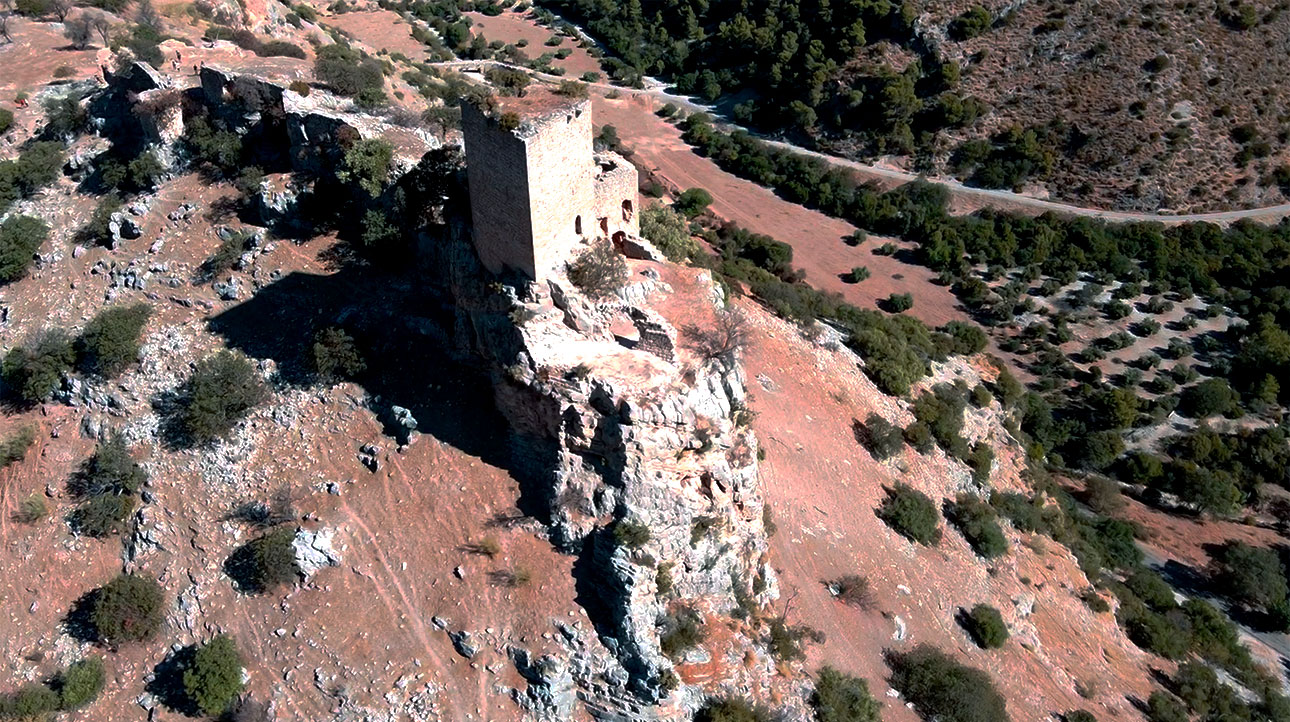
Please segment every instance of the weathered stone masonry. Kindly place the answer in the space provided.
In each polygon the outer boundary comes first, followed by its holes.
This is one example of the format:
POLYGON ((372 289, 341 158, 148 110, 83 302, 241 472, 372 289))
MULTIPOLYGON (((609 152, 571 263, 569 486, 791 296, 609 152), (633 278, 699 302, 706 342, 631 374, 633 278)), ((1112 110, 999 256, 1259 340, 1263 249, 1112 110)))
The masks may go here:
POLYGON ((562 97, 538 87, 517 98, 496 98, 496 107, 486 112, 468 102, 463 104, 463 125, 476 249, 485 267, 496 273, 508 268, 539 281, 574 255, 577 245, 595 238, 612 239, 621 247, 626 238, 639 235, 636 169, 615 153, 593 153, 591 102, 562 97), (497 119, 512 112, 519 120, 518 128, 504 129, 497 119))

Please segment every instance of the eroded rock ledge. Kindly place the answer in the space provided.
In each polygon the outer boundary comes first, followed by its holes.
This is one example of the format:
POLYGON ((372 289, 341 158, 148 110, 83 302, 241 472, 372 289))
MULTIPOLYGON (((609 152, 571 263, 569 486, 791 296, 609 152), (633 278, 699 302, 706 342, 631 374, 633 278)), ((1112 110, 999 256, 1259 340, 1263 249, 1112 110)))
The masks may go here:
POLYGON ((708 272, 649 261, 628 261, 632 280, 611 299, 588 298, 561 274, 543 284, 507 285, 485 279, 461 228, 450 242, 436 241, 429 251, 452 306, 460 350, 488 360, 497 405, 512 427, 515 471, 522 478, 521 508, 543 520, 554 545, 579 556, 575 567, 580 597, 613 659, 588 661, 589 647, 570 639, 571 662, 529 660, 525 651, 515 652, 531 688, 519 697, 542 717, 567 718, 567 674, 590 711, 601 719, 685 719, 703 696, 701 689, 675 688, 681 682, 660 646, 659 621, 682 606, 722 616, 776 599, 779 587, 766 558, 767 542, 756 438, 747 426, 746 379, 735 348, 715 354, 701 338, 725 311, 723 295, 708 272))

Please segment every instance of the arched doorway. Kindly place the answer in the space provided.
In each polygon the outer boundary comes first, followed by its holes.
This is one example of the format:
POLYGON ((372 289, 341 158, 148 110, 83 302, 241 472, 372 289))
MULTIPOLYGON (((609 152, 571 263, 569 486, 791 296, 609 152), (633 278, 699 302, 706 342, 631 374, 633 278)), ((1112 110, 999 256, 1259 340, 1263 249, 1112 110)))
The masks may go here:
POLYGON ((633 214, 633 208, 632 201, 629 199, 622 202, 622 217, 624 221, 630 221, 633 214))
POLYGON ((575 218, 575 233, 578 235, 582 235, 583 233, 581 216, 577 215, 575 218))

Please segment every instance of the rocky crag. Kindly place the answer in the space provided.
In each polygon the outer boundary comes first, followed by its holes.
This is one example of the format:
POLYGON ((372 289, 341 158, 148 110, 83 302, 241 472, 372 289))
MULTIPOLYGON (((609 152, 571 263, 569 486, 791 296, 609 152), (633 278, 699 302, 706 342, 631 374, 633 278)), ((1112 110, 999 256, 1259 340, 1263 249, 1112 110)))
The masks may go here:
MULTIPOLYGON (((515 471, 524 480, 521 507, 544 521, 553 544, 580 558, 574 569, 590 615, 612 659, 583 659, 587 645, 566 636, 572 661, 532 660, 517 649, 516 665, 532 682, 528 696, 535 710, 550 718, 567 718, 569 668, 580 698, 601 719, 680 719, 704 697, 699 689, 672 694, 680 681, 660 646, 660 623, 682 608, 735 616, 777 598, 777 582, 766 558, 766 532, 756 438, 747 427, 745 376, 736 351, 705 355, 678 343, 678 332, 653 305, 674 293, 651 263, 632 264, 637 278, 608 299, 591 298, 560 274, 544 283, 502 284, 482 271, 461 223, 427 247, 427 266, 444 274, 437 280, 453 313, 458 351, 485 359, 491 368, 496 405, 512 426, 515 471), (611 332, 611 327, 635 329, 630 340, 611 332)), ((720 314, 725 299, 709 274, 700 272, 685 292, 720 314)))

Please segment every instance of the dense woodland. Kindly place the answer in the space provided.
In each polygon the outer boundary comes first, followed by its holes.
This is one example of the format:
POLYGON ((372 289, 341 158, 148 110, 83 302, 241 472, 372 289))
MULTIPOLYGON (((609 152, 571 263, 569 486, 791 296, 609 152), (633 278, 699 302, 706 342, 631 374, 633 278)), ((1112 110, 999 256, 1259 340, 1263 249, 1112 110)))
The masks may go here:
POLYGON ((604 0, 554 0, 546 5, 582 22, 616 57, 607 61, 616 79, 631 83, 648 74, 672 78, 679 90, 714 101, 735 95, 742 99, 732 108, 736 118, 769 129, 785 128, 806 131, 821 127, 860 132, 878 151, 911 152, 918 133, 971 123, 984 110, 979 101, 954 94, 959 75, 958 65, 941 63, 930 53, 900 72, 884 67, 840 82, 840 74, 862 46, 882 38, 912 49, 913 6, 882 0, 821 1, 759 0, 755 2, 652 0, 617 3, 604 0))

